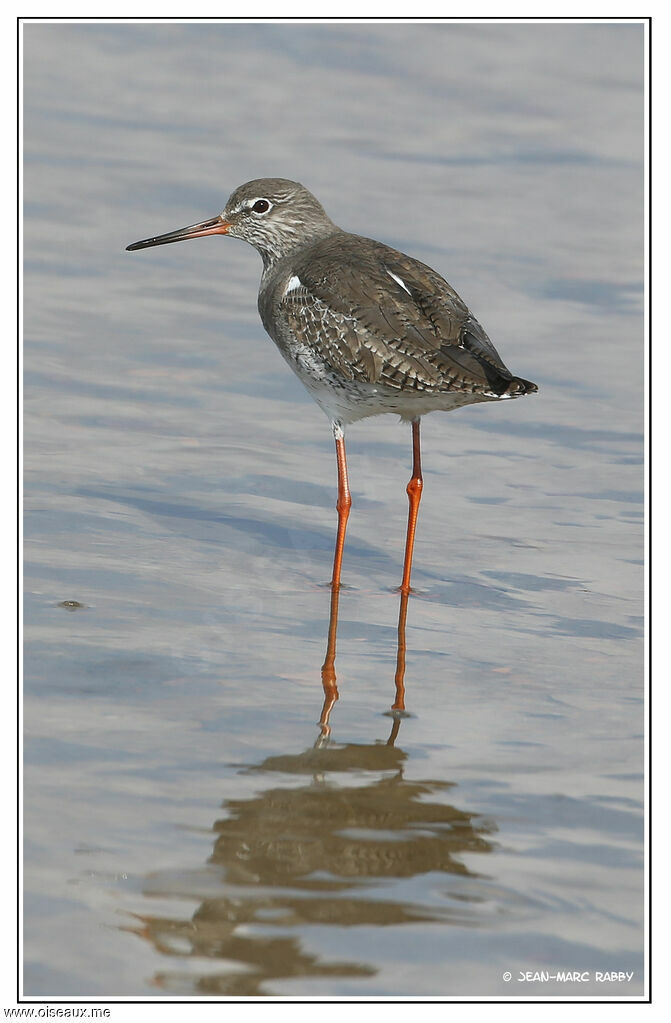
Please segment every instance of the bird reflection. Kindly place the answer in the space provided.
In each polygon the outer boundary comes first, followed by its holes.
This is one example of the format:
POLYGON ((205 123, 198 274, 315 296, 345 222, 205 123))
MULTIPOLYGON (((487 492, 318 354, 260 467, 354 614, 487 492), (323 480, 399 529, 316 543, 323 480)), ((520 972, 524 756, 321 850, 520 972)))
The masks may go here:
POLYGON ((339 591, 332 589, 326 657, 322 670, 324 697, 318 741, 303 753, 272 755, 242 771, 259 780, 252 797, 225 799, 223 816, 214 822, 215 843, 206 868, 188 872, 162 872, 145 880, 146 897, 199 899, 201 903, 189 919, 141 914, 129 929, 175 960, 175 970, 161 971, 152 982, 165 991, 203 995, 253 996, 291 993, 291 978, 347 978, 348 990, 376 974, 375 965, 355 960, 331 961, 323 956, 319 934, 326 927, 386 927, 422 923, 472 925, 478 921, 472 905, 481 899, 472 891, 478 877, 462 860, 464 854, 492 852, 494 824, 452 805, 448 796, 455 783, 437 779, 409 780, 403 777, 407 754, 394 746, 405 709, 405 630, 409 595, 401 594, 392 731, 388 739, 362 744, 337 744, 330 740, 330 716, 338 697, 335 662, 339 591), (431 875, 431 882, 399 887, 401 880, 431 875), (446 879, 437 884, 436 872, 446 879))

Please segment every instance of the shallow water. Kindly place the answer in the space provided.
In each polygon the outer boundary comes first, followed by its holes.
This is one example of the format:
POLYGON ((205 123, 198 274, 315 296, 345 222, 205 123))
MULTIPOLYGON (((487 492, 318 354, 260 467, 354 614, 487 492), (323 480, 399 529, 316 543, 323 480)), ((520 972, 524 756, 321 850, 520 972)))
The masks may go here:
POLYGON ((642 28, 628 25, 52 25, 25 27, 25 996, 638 996, 643 992, 642 265, 642 28), (241 181, 266 174, 302 179, 340 225, 404 249, 442 272, 470 305, 513 370, 540 383, 538 396, 423 419, 424 490, 406 624, 405 717, 397 709, 399 593, 410 458, 410 429, 385 416, 352 427, 347 438, 353 496, 337 630, 337 703, 321 675, 329 627, 336 466, 328 423, 264 335, 254 306, 261 263, 251 247, 223 238, 126 254, 127 243, 214 215, 241 181), (555 979, 558 971, 578 971, 581 980, 555 979))

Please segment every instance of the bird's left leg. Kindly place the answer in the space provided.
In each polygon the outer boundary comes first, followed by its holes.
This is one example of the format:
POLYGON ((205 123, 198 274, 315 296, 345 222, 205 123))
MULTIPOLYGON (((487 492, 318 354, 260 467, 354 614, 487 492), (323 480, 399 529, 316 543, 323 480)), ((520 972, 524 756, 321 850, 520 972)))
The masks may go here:
POLYGON ((333 432, 335 441, 338 473, 338 497, 336 507, 338 514, 338 525, 331 585, 334 590, 339 589, 340 583, 341 568, 347 523, 352 502, 349 486, 343 429, 341 424, 336 421, 333 425, 333 432))
POLYGON ((409 501, 409 510, 404 564, 403 579, 400 589, 403 594, 411 593, 410 580, 416 524, 423 486, 421 467, 420 440, 420 418, 412 420, 413 458, 413 465, 412 476, 406 488, 409 501))

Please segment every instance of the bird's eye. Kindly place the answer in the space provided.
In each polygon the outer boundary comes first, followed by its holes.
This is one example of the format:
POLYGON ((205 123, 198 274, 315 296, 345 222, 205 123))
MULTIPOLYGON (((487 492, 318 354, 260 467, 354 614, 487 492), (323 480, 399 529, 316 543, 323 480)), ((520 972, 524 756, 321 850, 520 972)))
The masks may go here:
POLYGON ((263 214, 267 212, 270 208, 270 204, 267 200, 263 199, 258 199, 251 207, 252 211, 258 214, 263 214))

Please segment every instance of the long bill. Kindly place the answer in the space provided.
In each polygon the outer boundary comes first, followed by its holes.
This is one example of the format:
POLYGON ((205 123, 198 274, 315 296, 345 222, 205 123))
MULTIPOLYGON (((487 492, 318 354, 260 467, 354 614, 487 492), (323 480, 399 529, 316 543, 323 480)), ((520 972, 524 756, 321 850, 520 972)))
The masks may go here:
POLYGON ((210 219, 167 233, 136 242, 127 246, 127 251, 177 242, 214 234, 227 234, 231 225, 219 215, 210 219))

